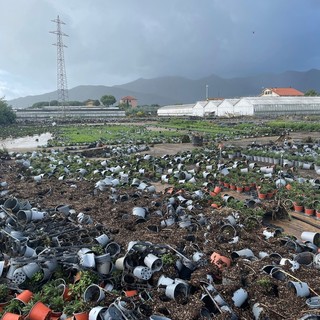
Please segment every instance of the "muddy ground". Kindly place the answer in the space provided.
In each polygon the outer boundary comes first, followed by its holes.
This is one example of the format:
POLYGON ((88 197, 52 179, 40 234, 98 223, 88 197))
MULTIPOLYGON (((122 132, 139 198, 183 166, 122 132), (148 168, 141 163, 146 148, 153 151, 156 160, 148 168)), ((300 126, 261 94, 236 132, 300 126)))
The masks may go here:
MULTIPOLYGON (((175 265, 165 264, 161 270, 154 273, 146 285, 146 290, 151 298, 146 303, 150 308, 150 314, 164 315, 173 320, 190 319, 231 319, 230 313, 225 313, 206 296, 206 288, 210 281, 229 307, 233 310, 234 317, 241 319, 254 319, 252 308, 258 302, 262 311, 260 319, 299 319, 308 313, 319 314, 319 310, 310 310, 306 304, 307 296, 299 297, 290 285, 290 281, 302 281, 309 285, 310 296, 320 295, 320 284, 319 269, 301 264, 299 270, 291 271, 289 262, 282 266, 283 274, 281 281, 262 270, 267 266, 280 264, 279 255, 270 256, 276 253, 292 261, 297 253, 288 243, 288 239, 281 235, 267 239, 263 235, 264 229, 276 230, 277 221, 269 221, 270 225, 265 225, 261 222, 255 223, 240 216, 234 228, 236 233, 222 232, 222 227, 226 222, 226 218, 235 211, 231 209, 214 209, 207 203, 200 202, 189 211, 185 203, 179 203, 183 210, 192 217, 193 224, 187 228, 181 227, 179 217, 173 225, 164 226, 162 221, 169 217, 168 200, 182 195, 185 199, 192 199, 190 193, 179 190, 171 190, 165 185, 158 184, 157 193, 149 193, 132 188, 119 188, 116 192, 120 197, 115 198, 112 190, 96 191, 93 182, 78 179, 58 181, 54 178, 43 179, 39 184, 29 178, 25 178, 19 173, 20 169, 13 159, 0 159, 0 180, 8 183, 10 195, 21 199, 29 200, 33 207, 53 212, 58 205, 67 204, 77 213, 83 212, 93 218, 94 224, 102 224, 108 231, 111 238, 122 247, 118 257, 125 255, 129 241, 146 241, 156 244, 169 246, 193 262, 192 268, 179 269, 175 265), (156 285, 161 274, 173 279, 182 278, 189 284, 189 294, 185 297, 179 297, 175 300, 168 299, 161 288, 156 285), (242 287, 247 293, 249 298, 240 306, 235 306, 233 299, 234 292, 242 287), (218 253, 230 259, 230 266, 213 263, 211 257, 212 253, 218 253), (147 209, 147 218, 138 220, 132 214, 133 207, 143 207, 147 209), (237 258, 231 253, 245 248, 251 249, 255 257, 237 258), (202 258, 197 262, 193 261, 193 257, 196 252, 203 253, 202 258), (263 259, 259 258, 259 252, 266 252, 270 255, 263 259), (239 237, 239 242, 231 243, 235 234, 239 237)), ((157 156, 165 154, 174 154, 178 151, 187 150, 194 147, 190 144, 157 145, 147 153, 157 156)), ((279 222, 287 234, 295 230, 295 235, 300 235, 302 222, 296 220, 279 222)), ((134 289, 135 285, 116 284, 119 295, 123 295, 124 290, 134 289)), ((105 305, 109 304, 116 297, 106 295, 105 305)), ((133 299, 137 305, 142 302, 137 295, 133 299)), ((167 249, 168 252, 174 255, 175 251, 167 249)), ((316 231, 317 227, 309 230, 316 231)), ((212 296, 217 295, 211 291, 212 296)))

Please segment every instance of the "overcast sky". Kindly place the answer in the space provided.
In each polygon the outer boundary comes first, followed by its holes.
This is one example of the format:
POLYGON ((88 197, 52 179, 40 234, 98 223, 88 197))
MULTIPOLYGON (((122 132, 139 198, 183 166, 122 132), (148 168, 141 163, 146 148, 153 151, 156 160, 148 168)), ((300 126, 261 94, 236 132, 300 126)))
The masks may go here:
POLYGON ((57 57, 55 44, 56 36, 48 31, 56 31, 56 24, 51 21, 59 16, 66 24, 62 26, 62 31, 70 36, 62 38, 67 47, 64 51, 66 70, 69 89, 79 85, 91 84, 108 85, 122 84, 141 78, 152 78, 162 76, 180 76, 197 79, 214 74, 224 77, 235 77, 265 73, 280 73, 287 70, 304 71, 314 68, 320 69, 320 44, 319 40, 320 8, 320 0, 90 0, 0 0, 0 96, 4 96, 8 100, 22 96, 38 94, 56 90, 57 57))

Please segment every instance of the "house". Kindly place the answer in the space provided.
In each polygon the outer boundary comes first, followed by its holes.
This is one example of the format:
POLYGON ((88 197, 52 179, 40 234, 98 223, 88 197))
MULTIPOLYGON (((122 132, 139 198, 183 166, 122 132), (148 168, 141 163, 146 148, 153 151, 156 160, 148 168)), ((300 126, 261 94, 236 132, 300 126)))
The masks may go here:
POLYGON ((132 96, 125 96, 120 99, 120 104, 124 104, 128 106, 131 106, 133 108, 137 107, 138 103, 137 104, 137 99, 132 96))
POLYGON ((300 96, 304 96, 304 93, 294 88, 288 87, 290 88, 279 88, 275 87, 277 88, 265 88, 260 96, 284 96, 291 97, 300 96))

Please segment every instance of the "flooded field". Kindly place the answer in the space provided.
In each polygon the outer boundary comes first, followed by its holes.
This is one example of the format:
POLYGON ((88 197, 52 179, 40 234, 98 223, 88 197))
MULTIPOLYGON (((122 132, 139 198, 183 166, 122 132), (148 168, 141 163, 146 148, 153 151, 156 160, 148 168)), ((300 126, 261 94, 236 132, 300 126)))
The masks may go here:
POLYGON ((32 149, 43 146, 46 146, 47 142, 52 138, 52 134, 50 133, 44 133, 44 134, 29 136, 11 139, 12 138, 3 139, 5 140, 0 140, 0 148, 4 148, 8 150, 9 151, 20 151, 32 149))

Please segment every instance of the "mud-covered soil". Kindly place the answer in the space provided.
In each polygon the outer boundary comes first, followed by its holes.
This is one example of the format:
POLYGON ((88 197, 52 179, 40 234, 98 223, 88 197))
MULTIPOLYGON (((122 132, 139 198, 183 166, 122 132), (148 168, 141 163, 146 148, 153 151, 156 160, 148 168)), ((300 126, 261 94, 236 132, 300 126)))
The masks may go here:
MULTIPOLYGON (((289 285, 290 281, 301 281, 308 284, 310 296, 320 295, 320 270, 312 266, 300 265, 299 270, 291 271, 289 262, 281 266, 283 278, 280 280, 263 271, 264 267, 278 265, 280 261, 279 256, 292 260, 297 253, 288 243, 282 234, 266 239, 263 233, 266 227, 262 223, 240 216, 234 227, 228 230, 221 229, 226 222, 226 218, 235 211, 228 208, 215 210, 206 202, 194 200, 188 192, 163 188, 161 192, 149 193, 133 187, 121 187, 116 190, 108 189, 104 192, 95 190, 93 182, 78 179, 58 181, 54 178, 43 179, 40 183, 35 183, 32 179, 21 176, 17 164, 12 160, 1 159, 0 164, 0 180, 8 183, 9 194, 19 199, 29 200, 33 207, 51 211, 61 204, 68 204, 77 214, 82 212, 93 218, 93 224, 102 224, 108 231, 113 240, 121 246, 119 257, 125 254, 130 241, 141 241, 159 245, 169 246, 193 262, 193 267, 180 269, 169 263, 164 265, 160 271, 154 273, 146 285, 146 290, 151 298, 145 302, 150 308, 150 313, 166 316, 174 320, 189 319, 231 319, 230 314, 225 312, 209 298, 206 291, 209 283, 213 284, 217 292, 208 291, 213 298, 218 292, 239 319, 254 319, 252 308, 254 304, 258 303, 262 311, 260 319, 298 319, 309 313, 319 314, 320 310, 310 310, 306 304, 307 296, 299 297, 289 285), (166 298, 164 289, 157 287, 157 281, 162 274, 173 279, 182 278, 190 285, 187 297, 178 297, 174 300, 166 298), (187 200, 193 200, 193 206, 189 207, 186 201, 172 203, 176 210, 179 205, 181 211, 176 217, 176 223, 164 227, 163 222, 170 214, 169 198, 177 199, 181 195, 187 200), (242 288, 247 292, 248 297, 242 305, 237 307, 232 299, 235 291, 242 288), (211 256, 215 252, 230 259, 230 265, 211 263, 211 256), (139 219, 131 214, 133 207, 142 207, 147 209, 146 219, 139 219), (247 248, 253 252, 254 257, 237 257, 231 253, 247 248), (192 225, 186 228, 179 223, 183 214, 191 216, 192 225), (193 261, 193 257, 196 252, 204 254, 198 262, 193 261), (266 252, 269 256, 262 258, 260 252, 266 252), (234 241, 234 236, 239 237, 239 242, 234 241)), ((116 284, 119 295, 123 295, 125 290, 133 288, 116 284)), ((114 296, 107 295, 105 302, 106 307, 113 300, 114 296)), ((138 295, 132 298, 137 305, 142 303, 138 295)), ((171 249, 167 249, 170 253, 175 254, 171 249)), ((271 231, 276 229, 269 225, 271 231)), ((5 201, 5 196, 0 201, 5 201)), ((137 289, 141 293, 143 289, 137 289)), ((175 152, 180 150, 176 147, 175 152)))

